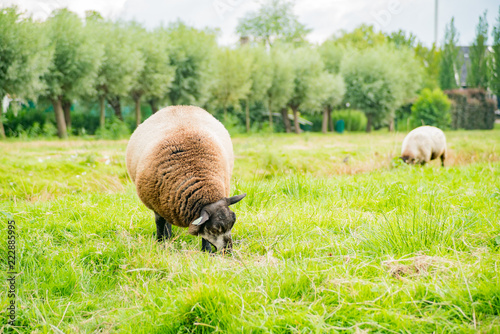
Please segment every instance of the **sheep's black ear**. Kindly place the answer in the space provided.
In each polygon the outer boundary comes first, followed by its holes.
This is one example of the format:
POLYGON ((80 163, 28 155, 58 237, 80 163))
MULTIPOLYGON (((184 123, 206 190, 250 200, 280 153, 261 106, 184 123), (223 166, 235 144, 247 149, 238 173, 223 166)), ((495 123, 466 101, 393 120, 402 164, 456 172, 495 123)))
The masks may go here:
POLYGON ((228 205, 232 205, 242 200, 246 195, 246 192, 245 194, 237 195, 234 196, 227 199, 228 201, 228 205))
POLYGON ((193 221, 191 224, 197 226, 204 224, 209 218, 207 211, 203 210, 200 216, 200 217, 193 221))

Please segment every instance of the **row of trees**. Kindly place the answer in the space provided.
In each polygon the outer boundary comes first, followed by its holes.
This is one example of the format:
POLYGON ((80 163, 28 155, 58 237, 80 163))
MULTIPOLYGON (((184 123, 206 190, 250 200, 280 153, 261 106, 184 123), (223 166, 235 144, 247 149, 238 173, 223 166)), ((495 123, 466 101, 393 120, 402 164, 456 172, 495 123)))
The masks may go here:
MULTIPOLYGON (((246 130, 250 130, 251 112, 259 108, 267 113, 269 126, 273 130, 273 113, 281 113, 285 131, 299 133, 299 114, 323 114, 322 132, 329 131, 331 111, 343 104, 363 111, 367 117, 367 131, 386 124, 391 128, 396 110, 415 97, 422 88, 452 88, 458 70, 457 33, 452 21, 447 28, 443 49, 425 47, 412 35, 401 31, 387 35, 374 31, 372 26, 363 25, 351 32, 343 31, 316 47, 304 39, 309 30, 293 14, 292 3, 276 0, 269 0, 260 10, 241 19, 237 29, 244 43, 232 48, 216 45, 216 32, 191 28, 179 22, 149 32, 135 22, 114 22, 103 19, 97 12, 88 12, 84 20, 66 9, 56 10, 45 22, 36 22, 14 7, 2 9, 0 16, 0 101, 5 95, 31 101, 49 101, 53 106, 59 137, 66 137, 71 123, 71 106, 77 101, 97 101, 100 109, 100 125, 104 128, 106 106, 112 107, 116 117, 123 120, 122 105, 131 101, 134 105, 137 126, 141 121, 141 106, 149 105, 153 113, 165 105, 190 104, 203 106, 209 110, 220 109, 226 122, 230 113, 244 113, 246 130)), ((474 85, 480 87, 489 83, 498 90, 500 59, 477 61, 479 68, 486 68, 489 80, 475 79, 474 85)), ((489 59, 484 48, 484 17, 481 17, 472 57, 489 59)), ((500 18, 494 31, 495 58, 500 55, 500 18)), ((0 116, 0 136, 5 136, 0 116)), ((474 67, 471 71, 481 73, 474 67)))
POLYGON ((458 46, 459 34, 455 26, 453 17, 450 23, 446 26, 444 44, 441 51, 441 56, 439 76, 439 83, 441 88, 445 90, 459 88, 464 81, 467 87, 474 88, 490 89, 496 95, 500 95, 500 8, 496 24, 493 28, 492 33, 492 52, 489 52, 488 47, 489 29, 486 10, 483 15, 479 17, 479 21, 476 27, 476 35, 474 40, 470 46, 468 52, 469 62, 465 62, 464 55, 458 46), (463 74, 461 70, 463 66, 466 66, 467 74, 466 78, 462 78, 463 74))

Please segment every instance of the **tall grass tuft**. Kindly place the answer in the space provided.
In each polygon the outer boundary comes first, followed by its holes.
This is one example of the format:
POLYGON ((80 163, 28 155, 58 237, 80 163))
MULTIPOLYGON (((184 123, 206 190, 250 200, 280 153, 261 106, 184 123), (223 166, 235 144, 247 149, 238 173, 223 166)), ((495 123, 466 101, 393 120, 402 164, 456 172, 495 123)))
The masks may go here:
POLYGON ((381 214, 382 218, 376 219, 374 224, 369 224, 361 234, 361 244, 364 249, 371 253, 378 255, 386 254, 389 255, 404 255, 422 252, 429 253, 435 253, 445 251, 454 247, 453 243, 453 239, 459 239, 465 231, 469 229, 474 225, 474 221, 471 221, 457 217, 450 217, 446 211, 439 207, 436 207, 431 199, 426 206, 415 204, 411 213, 397 212, 387 214, 381 214))

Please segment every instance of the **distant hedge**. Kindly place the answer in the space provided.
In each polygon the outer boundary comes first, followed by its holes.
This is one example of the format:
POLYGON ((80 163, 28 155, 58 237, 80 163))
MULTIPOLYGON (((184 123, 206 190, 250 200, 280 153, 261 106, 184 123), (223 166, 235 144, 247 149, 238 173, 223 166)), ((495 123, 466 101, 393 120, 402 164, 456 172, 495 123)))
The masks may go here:
POLYGON ((365 131, 366 127, 367 121, 366 115, 362 112, 358 110, 352 110, 347 109, 343 110, 340 110, 332 112, 332 121, 334 125, 338 120, 344 120, 345 124, 345 130, 350 131, 365 131))
POLYGON ((493 129, 495 120, 495 101, 487 97, 486 91, 482 89, 456 89, 454 90, 444 91, 452 101, 451 113, 452 121, 451 128, 458 129, 464 129, 468 130, 477 129, 493 129))

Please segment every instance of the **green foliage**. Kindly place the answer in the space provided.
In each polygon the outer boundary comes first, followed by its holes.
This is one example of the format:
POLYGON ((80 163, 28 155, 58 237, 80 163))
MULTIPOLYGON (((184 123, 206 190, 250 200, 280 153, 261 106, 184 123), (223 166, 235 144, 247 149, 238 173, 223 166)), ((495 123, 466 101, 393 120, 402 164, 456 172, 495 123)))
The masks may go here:
POLYGON ((415 54, 421 65, 424 69, 425 73, 422 85, 424 88, 428 88, 432 90, 439 87, 439 77, 441 61, 442 51, 434 44, 431 49, 424 46, 419 42, 415 47, 415 54))
POLYGON ((199 30, 187 26, 180 22, 178 22, 165 29, 159 29, 156 33, 159 39, 164 39, 164 44, 167 48, 166 51, 169 56, 171 65, 175 70, 175 75, 168 93, 168 102, 173 105, 204 105, 209 99, 213 72, 212 65, 217 47, 214 32, 207 30, 199 30))
POLYGON ((345 83, 342 76, 339 74, 331 74, 325 71, 319 74, 317 79, 313 81, 311 85, 311 89, 315 91, 322 106, 326 107, 330 110, 335 107, 339 105, 342 101, 345 93, 346 92, 345 83))
POLYGON ((253 83, 250 81, 252 65, 251 60, 246 57, 243 49, 237 49, 221 48, 218 52, 214 62, 214 80, 212 88, 212 92, 215 102, 224 109, 224 118, 227 119, 226 110, 229 105, 236 106, 239 100, 247 98, 253 83))
POLYGON ((4 122, 6 135, 9 137, 33 138, 40 137, 50 137, 54 135, 54 123, 55 121, 53 115, 40 107, 34 108, 28 106, 24 106, 14 113, 12 106, 6 114, 4 122))
POLYGON ((39 23, 33 22, 17 9, 17 7, 8 7, 0 9, 0 102, 7 93, 13 97, 36 99, 45 87, 40 78, 47 70, 52 52, 46 48, 48 41, 39 23))
POLYGON ((492 47, 493 51, 492 61, 490 62, 491 70, 491 80, 490 85, 495 95, 500 96, 500 5, 497 19, 496 23, 493 27, 492 35, 493 39, 492 47))
POLYGON ((274 47, 271 49, 272 75, 272 83, 267 93, 269 110, 272 112, 279 112, 280 109, 286 106, 292 95, 294 87, 294 80, 295 76, 292 57, 285 48, 274 47))
POLYGON ((344 99, 354 107, 366 113, 368 121, 367 126, 367 131, 371 130, 371 125, 383 124, 388 118, 392 116, 396 109, 402 105, 409 99, 413 97, 420 86, 421 78, 421 68, 410 49, 403 48, 397 49, 390 45, 383 45, 379 47, 370 48, 362 51, 354 50, 346 53, 342 61, 341 72, 346 83, 346 94, 344 99))
MULTIPOLYGON (((45 23, 32 22, 14 8, 7 8, 0 15, 0 38, 3 46, 0 61, 0 98, 10 89, 9 94, 14 97, 48 100, 53 104, 59 136, 66 136, 64 109, 70 104, 73 116, 72 132, 90 134, 94 132, 96 118, 94 113, 88 114, 89 120, 85 121, 85 114, 75 109, 75 105, 100 103, 100 125, 103 127, 108 103, 118 118, 125 120, 132 130, 136 127, 129 112, 131 100, 136 102, 136 117, 149 115, 149 105, 154 112, 161 106, 184 104, 202 106, 217 114, 221 108, 228 123, 228 109, 237 128, 246 123, 247 133, 252 129, 272 128, 275 115, 293 111, 296 120, 299 112, 313 118, 315 113, 323 112, 323 132, 327 129, 329 111, 346 101, 367 115, 367 130, 393 124, 395 113, 401 122, 399 107, 412 101, 416 91, 422 88, 434 89, 438 85, 452 87, 461 64, 458 58, 457 34, 453 21, 448 25, 443 50, 425 47, 410 33, 399 31, 384 35, 368 25, 362 25, 349 32, 341 31, 317 47, 304 43, 304 37, 308 31, 293 13, 293 1, 270 0, 254 13, 241 20, 238 29, 258 42, 234 48, 218 47, 216 40, 216 31, 195 29, 179 22, 149 32, 137 22, 106 21, 98 12, 88 12, 84 25, 77 15, 66 9, 54 11, 45 23)), ((487 40, 485 17, 481 17, 476 44, 483 48, 487 40)), ((491 80, 493 91, 498 75, 493 74, 491 80)), ((498 61, 490 61, 492 74, 498 61)), ((481 72, 470 69, 475 74, 481 72)))
POLYGON ((100 45, 96 43, 92 36, 87 35, 84 29, 82 20, 75 14, 65 9, 61 9, 52 13, 45 23, 45 31, 50 41, 50 47, 53 52, 53 56, 48 70, 43 77, 47 87, 46 96, 51 99, 56 99, 62 96, 69 98, 73 98, 92 93, 94 89, 94 84, 97 77, 99 67, 101 63, 103 51, 100 45))
POLYGON ((487 48, 488 32, 488 24, 486 16, 487 12, 485 11, 483 15, 479 17, 479 22, 476 28, 476 37, 469 51, 470 57, 470 64, 467 70, 467 86, 473 88, 481 88, 485 89, 488 87, 489 75, 487 48))
POLYGON ((344 110, 337 110, 333 111, 331 117, 334 124, 340 120, 344 120, 345 124, 345 129, 348 131, 363 131, 366 129, 367 119, 365 114, 361 111, 357 110, 346 109, 344 110))
POLYGON ((134 98, 139 98, 145 95, 150 98, 160 99, 165 96, 165 91, 168 91, 171 83, 174 77, 174 69, 170 64, 169 55, 164 51, 166 46, 161 44, 162 40, 153 35, 137 24, 133 24, 130 28, 132 35, 133 42, 134 47, 140 51, 144 64, 130 91, 130 95, 134 98))
POLYGON ((129 138, 131 133, 126 123, 115 117, 112 117, 109 122, 106 123, 105 128, 98 128, 95 133, 97 138, 106 139, 125 139, 129 138))
POLYGON ((387 43, 387 38, 383 33, 374 31, 374 27, 371 25, 361 24, 359 27, 355 28, 352 32, 348 32, 342 29, 338 37, 334 36, 332 38, 338 45, 342 45, 346 48, 353 48, 358 50, 362 50, 374 47, 378 47, 383 45, 387 43))
POLYGON ((123 97, 127 96, 130 91, 137 80, 144 66, 144 59, 133 38, 134 37, 124 24, 105 21, 97 17, 89 16, 87 19, 86 32, 88 36, 93 36, 96 40, 96 44, 103 48, 103 60, 98 70, 97 77, 94 83, 94 88, 97 96, 101 96, 107 99, 118 96, 123 97))
POLYGON ((407 33, 401 29, 396 32, 392 32, 392 33, 386 35, 387 40, 392 43, 397 47, 414 48, 420 43, 417 42, 417 38, 413 33, 409 32, 407 36, 407 33))
POLYGON ((267 0, 259 9, 257 12, 249 13, 239 21, 236 31, 242 37, 249 37, 257 42, 261 42, 270 46, 279 41, 299 44, 303 44, 305 37, 310 31, 306 26, 299 22, 297 17, 293 12, 293 2, 286 0, 267 0))
POLYGON ((446 95, 441 90, 437 88, 432 91, 426 87, 420 92, 419 96, 411 108, 411 122, 414 128, 423 125, 429 125, 438 127, 442 129, 445 129, 449 127, 451 123, 450 109, 451 103, 446 95))
POLYGON ((243 48, 247 58, 252 62, 250 70, 250 76, 249 80, 251 83, 251 87, 247 97, 251 102, 263 102, 266 98, 267 93, 272 84, 273 76, 273 65, 270 54, 266 50, 264 47, 258 46, 247 46, 243 48))
POLYGON ((27 19, 18 11, 17 7, 0 8, 0 139, 5 138, 5 132, 3 124, 4 113, 3 106, 4 97, 8 94, 13 98, 15 97, 23 99, 30 98, 36 100, 38 96, 46 87, 41 80, 41 76, 45 73, 49 65, 50 51, 47 47, 48 40, 44 35, 39 24, 27 19))
POLYGON ((339 44, 336 40, 332 39, 328 39, 320 45, 318 49, 324 64, 327 71, 331 73, 336 74, 340 72, 340 66, 343 55, 345 51, 345 46, 339 44))
POLYGON ((294 71, 294 87, 292 95, 288 103, 292 109, 305 109, 315 111, 320 111, 321 103, 329 97, 322 91, 325 87, 318 87, 317 80, 328 80, 324 75, 322 79, 324 67, 319 53, 316 49, 312 49, 307 47, 302 47, 293 50, 292 52, 294 71))
POLYGON ((458 87, 460 83, 461 68, 463 63, 463 57, 461 56, 460 49, 457 45, 459 38, 459 34, 454 25, 454 18, 452 17, 449 25, 446 25, 444 44, 442 50, 442 54, 439 72, 439 85, 442 90, 453 89, 458 87))

